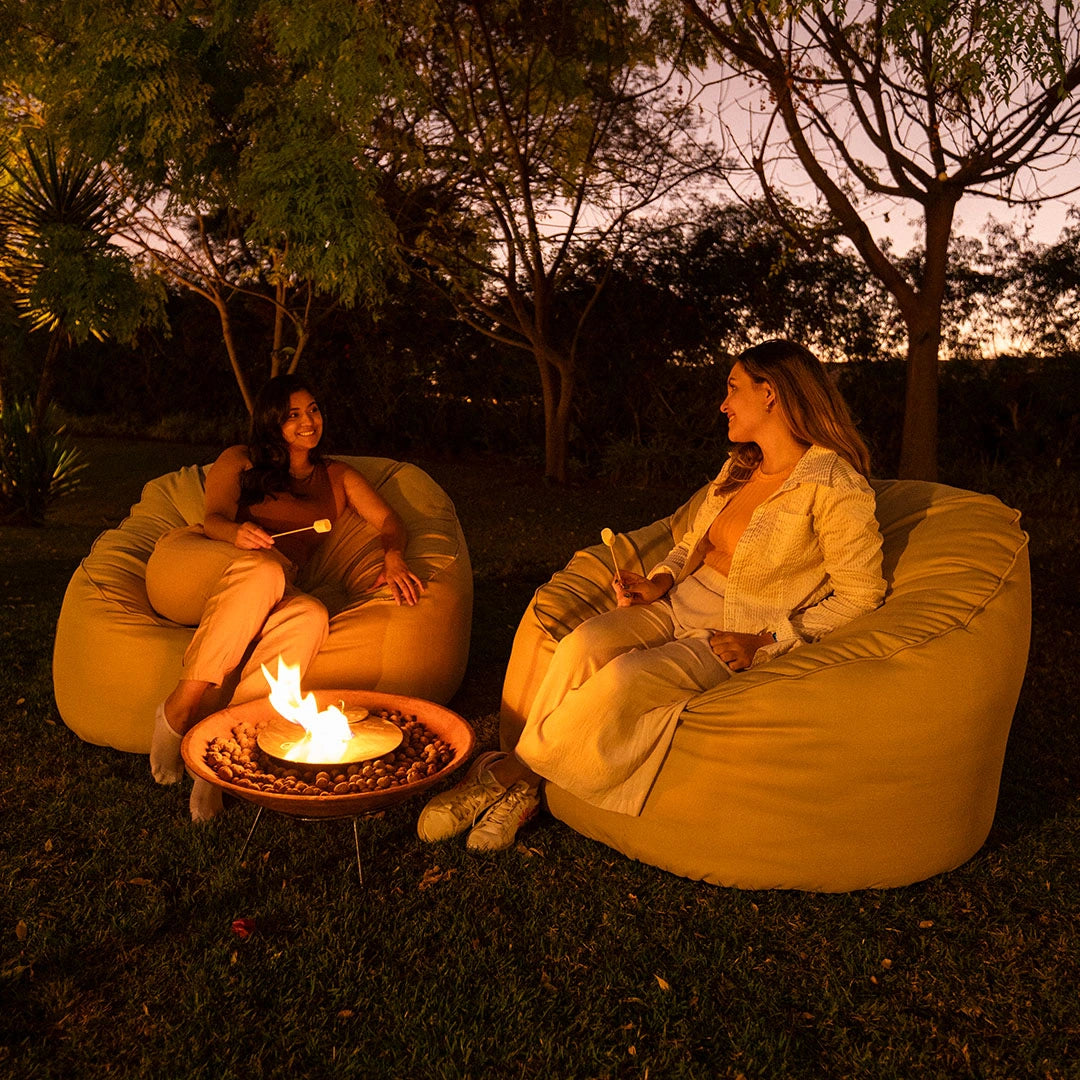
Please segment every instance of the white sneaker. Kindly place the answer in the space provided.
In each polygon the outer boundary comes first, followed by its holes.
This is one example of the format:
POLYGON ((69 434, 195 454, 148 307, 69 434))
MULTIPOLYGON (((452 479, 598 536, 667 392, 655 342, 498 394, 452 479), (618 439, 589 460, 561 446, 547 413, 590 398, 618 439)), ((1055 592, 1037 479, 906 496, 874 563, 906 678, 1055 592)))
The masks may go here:
POLYGON ((499 751, 490 751, 479 756, 470 767, 463 781, 455 787, 432 798, 421 811, 417 824, 417 834, 422 841, 432 842, 448 839, 472 827, 480 814, 502 798, 507 790, 490 774, 490 766, 507 755, 499 751))
POLYGON ((537 814, 539 806, 538 792, 530 787, 525 781, 518 781, 509 788, 504 796, 489 809, 469 833, 466 843, 468 850, 476 852, 495 852, 504 850, 513 845, 518 830, 537 814))

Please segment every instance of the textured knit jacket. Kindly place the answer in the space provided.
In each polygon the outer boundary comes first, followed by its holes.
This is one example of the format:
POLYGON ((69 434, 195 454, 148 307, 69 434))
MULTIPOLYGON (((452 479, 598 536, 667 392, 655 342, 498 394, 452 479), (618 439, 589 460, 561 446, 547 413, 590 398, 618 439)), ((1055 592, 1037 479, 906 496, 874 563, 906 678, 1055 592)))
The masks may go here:
MULTIPOLYGON (((756 666, 805 642, 815 641, 859 615, 876 609, 884 599, 886 584, 882 577, 881 535, 875 515, 875 497, 865 478, 834 451, 811 445, 781 487, 756 508, 733 554, 724 601, 722 630, 752 634, 773 632, 777 642, 758 650, 752 663, 756 666)), ((702 544, 713 522, 732 494, 718 495, 714 485, 695 516, 691 528, 650 574, 671 573, 676 583, 693 573, 703 562, 702 544)), ((715 481, 717 486, 731 467, 728 462, 715 481)))

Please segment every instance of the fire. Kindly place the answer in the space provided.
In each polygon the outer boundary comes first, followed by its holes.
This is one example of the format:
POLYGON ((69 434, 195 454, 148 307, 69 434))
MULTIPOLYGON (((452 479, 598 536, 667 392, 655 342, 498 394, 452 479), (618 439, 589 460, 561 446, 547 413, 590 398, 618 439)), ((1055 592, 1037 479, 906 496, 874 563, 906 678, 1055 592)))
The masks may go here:
POLYGON ((299 666, 286 664, 279 655, 277 679, 272 676, 266 666, 262 664, 262 671, 270 687, 269 701, 276 711, 285 718, 305 728, 305 735, 289 748, 285 756, 286 760, 304 763, 317 763, 342 760, 353 733, 345 714, 334 705, 320 711, 313 693, 301 696, 299 666))

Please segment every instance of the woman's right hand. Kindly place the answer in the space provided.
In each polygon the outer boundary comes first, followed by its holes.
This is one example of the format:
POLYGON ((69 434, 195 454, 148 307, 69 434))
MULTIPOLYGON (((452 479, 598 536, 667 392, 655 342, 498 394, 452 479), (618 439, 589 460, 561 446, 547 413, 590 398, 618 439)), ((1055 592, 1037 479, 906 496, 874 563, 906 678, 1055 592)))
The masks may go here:
POLYGON ((260 550, 274 547, 274 540, 263 528, 251 521, 238 524, 233 543, 236 547, 245 550, 260 550))
POLYGON ((658 574, 655 580, 629 571, 623 571, 613 579, 618 608, 651 603, 663 597, 669 590, 673 582, 671 575, 664 573, 658 574))

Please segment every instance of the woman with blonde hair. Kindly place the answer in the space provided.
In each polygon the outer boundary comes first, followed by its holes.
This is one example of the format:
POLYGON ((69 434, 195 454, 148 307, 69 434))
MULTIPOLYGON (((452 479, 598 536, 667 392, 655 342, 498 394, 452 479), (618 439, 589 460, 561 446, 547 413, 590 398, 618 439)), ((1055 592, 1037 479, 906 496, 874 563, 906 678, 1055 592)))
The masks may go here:
POLYGON ((469 829, 468 846, 474 850, 498 850, 512 844, 517 828, 537 812, 540 779, 548 779, 600 808, 638 815, 672 739, 679 716, 690 699, 742 671, 764 663, 804 643, 818 640, 848 621, 879 606, 885 593, 874 495, 866 480, 870 456, 841 398, 815 354, 795 343, 772 339, 743 352, 732 366, 723 403, 733 449, 685 535, 647 576, 623 571, 613 579, 617 607, 586 620, 559 642, 513 753, 490 752, 478 758, 461 784, 428 802, 417 825, 421 839, 440 840, 469 829))

